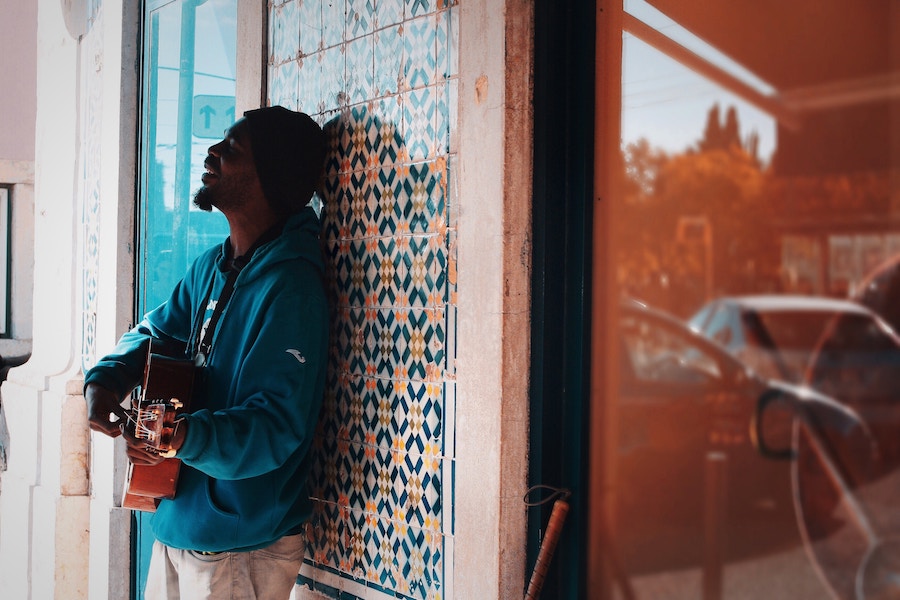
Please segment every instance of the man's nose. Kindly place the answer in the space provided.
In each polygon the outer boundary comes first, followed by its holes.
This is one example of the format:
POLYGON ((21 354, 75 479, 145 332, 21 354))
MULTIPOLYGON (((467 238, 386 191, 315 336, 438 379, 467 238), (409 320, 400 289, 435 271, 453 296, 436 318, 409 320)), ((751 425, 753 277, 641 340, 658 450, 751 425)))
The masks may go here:
POLYGON ((208 148, 208 153, 217 157, 219 157, 220 153, 219 149, 220 147, 224 142, 224 140, 221 141, 213 145, 208 148))

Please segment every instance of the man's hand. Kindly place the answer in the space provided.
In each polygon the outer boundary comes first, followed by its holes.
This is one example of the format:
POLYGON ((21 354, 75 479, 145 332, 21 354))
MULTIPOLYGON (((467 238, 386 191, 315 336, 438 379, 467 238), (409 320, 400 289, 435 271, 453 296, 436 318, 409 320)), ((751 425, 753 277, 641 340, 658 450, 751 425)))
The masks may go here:
POLYGON ((90 383, 86 387, 84 394, 87 405, 87 413, 91 430, 97 431, 114 438, 121 434, 120 425, 127 421, 128 413, 121 405, 121 401, 113 392, 94 383, 90 383))
POLYGON ((127 444, 126 453, 130 462, 136 465, 147 466, 152 466, 162 462, 165 459, 155 451, 148 448, 146 440, 142 440, 135 437, 131 431, 123 425, 122 430, 123 438, 127 444))

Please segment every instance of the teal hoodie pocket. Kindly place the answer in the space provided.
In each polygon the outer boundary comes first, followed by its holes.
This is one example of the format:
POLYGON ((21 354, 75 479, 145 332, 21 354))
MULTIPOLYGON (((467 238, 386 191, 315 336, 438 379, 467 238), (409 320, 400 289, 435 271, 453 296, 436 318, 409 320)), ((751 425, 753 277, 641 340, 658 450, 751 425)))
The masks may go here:
POLYGON ((168 546, 181 549, 212 552, 236 550, 242 546, 239 537, 241 519, 240 516, 221 507, 214 501, 215 495, 211 487, 214 483, 205 475, 194 469, 183 466, 180 475, 178 493, 174 499, 162 501, 153 519, 153 531, 158 540, 168 546))

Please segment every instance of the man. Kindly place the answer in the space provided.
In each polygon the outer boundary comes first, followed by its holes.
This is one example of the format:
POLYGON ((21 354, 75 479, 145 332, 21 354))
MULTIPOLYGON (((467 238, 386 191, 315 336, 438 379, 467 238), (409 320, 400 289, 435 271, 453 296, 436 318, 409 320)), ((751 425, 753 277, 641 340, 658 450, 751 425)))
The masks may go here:
POLYGON ((229 238, 197 258, 166 303, 152 311, 85 375, 85 395, 91 429, 114 437, 125 431, 128 458, 136 465, 154 465, 173 453, 182 463, 174 500, 162 500, 151 520, 155 540, 145 598, 289 598, 305 552, 301 527, 312 511, 306 484, 309 468, 309 450, 323 395, 327 355, 329 313, 323 283, 323 264, 318 238, 319 220, 308 203, 318 183, 324 161, 325 139, 321 128, 306 115, 276 106, 248 111, 209 152, 195 204, 204 210, 219 209, 229 222, 229 238), (129 416, 120 404, 140 382, 151 339, 182 346, 198 366, 190 412, 178 421, 169 447, 152 451, 123 426, 129 416), (222 295, 231 274, 233 287, 230 298, 222 295))

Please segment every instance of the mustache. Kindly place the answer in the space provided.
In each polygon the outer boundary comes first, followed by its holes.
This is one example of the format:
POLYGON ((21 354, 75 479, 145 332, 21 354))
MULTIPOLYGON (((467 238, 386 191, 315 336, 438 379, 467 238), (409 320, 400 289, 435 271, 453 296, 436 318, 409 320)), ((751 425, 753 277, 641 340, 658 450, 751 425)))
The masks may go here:
POLYGON ((212 155, 208 155, 205 159, 203 163, 204 168, 213 172, 218 173, 219 168, 220 164, 218 159, 212 155))

